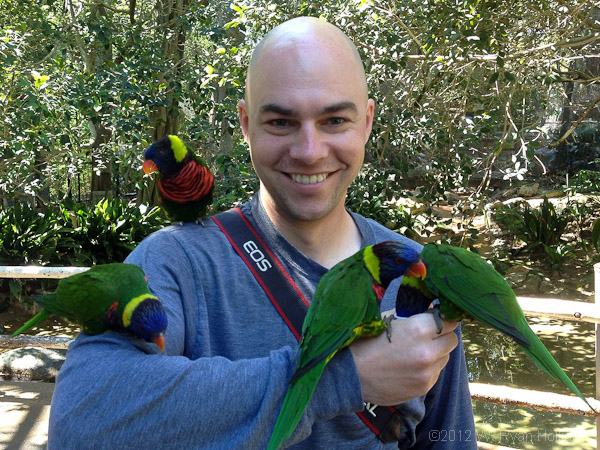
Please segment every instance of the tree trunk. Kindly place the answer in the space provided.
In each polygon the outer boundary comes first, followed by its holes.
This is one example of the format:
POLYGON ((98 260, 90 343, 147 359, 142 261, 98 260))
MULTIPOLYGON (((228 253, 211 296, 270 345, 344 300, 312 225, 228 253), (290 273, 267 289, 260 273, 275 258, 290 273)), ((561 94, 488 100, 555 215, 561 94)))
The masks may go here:
POLYGON ((154 109, 150 118, 151 135, 154 141, 170 134, 177 134, 180 114, 179 110, 180 76, 186 38, 185 25, 178 20, 181 16, 183 11, 189 6, 189 0, 159 0, 156 5, 159 12, 156 25, 158 29, 164 30, 164 38, 162 48, 162 58, 169 70, 157 74, 159 85, 167 85, 169 93, 166 106, 160 106, 154 109))
MULTIPOLYGON (((560 118, 560 122, 559 137, 564 135, 568 131, 571 126, 573 119, 572 109, 574 88, 574 82, 568 80, 564 85, 564 95, 562 111, 560 118)), ((566 139, 557 146, 557 160, 556 171, 563 171, 568 169, 568 143, 566 139)))
MULTIPOLYGON (((112 138, 112 133, 110 129, 106 128, 102 122, 102 116, 111 108, 106 101, 102 106, 102 108, 97 116, 90 118, 90 128, 93 138, 90 148, 92 165, 91 186, 92 201, 94 202, 105 196, 112 197, 112 171, 113 159, 112 155, 106 166, 97 166, 95 163, 97 159, 97 155, 101 153, 112 138)), ((103 42, 98 36, 91 44, 89 73, 95 73, 105 65, 107 61, 112 61, 113 54, 112 49, 112 44, 103 42)), ((99 31, 102 27, 101 23, 106 14, 106 8, 101 4, 95 3, 90 6, 90 21, 98 26, 99 31)))

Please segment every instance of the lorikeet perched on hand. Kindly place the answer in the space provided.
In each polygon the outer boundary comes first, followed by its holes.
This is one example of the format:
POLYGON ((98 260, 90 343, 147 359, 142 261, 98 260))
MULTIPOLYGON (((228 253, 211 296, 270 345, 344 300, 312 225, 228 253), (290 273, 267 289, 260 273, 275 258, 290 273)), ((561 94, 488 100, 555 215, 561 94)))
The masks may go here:
POLYGON ((425 266, 420 260, 418 251, 402 242, 386 241, 363 249, 337 264, 323 276, 317 287, 303 324, 302 337, 298 350, 299 355, 296 370, 290 381, 290 385, 268 446, 270 450, 277 449, 294 431, 310 399, 326 365, 337 352, 348 345, 356 338, 377 335, 388 328, 380 316, 380 303, 385 291, 392 280, 405 274, 421 277, 425 275, 425 266))
POLYGON ((83 331, 91 335, 100 334, 110 330, 124 332, 149 342, 154 342, 162 353, 165 343, 164 335, 167 325, 167 316, 159 299, 151 294, 142 269, 135 265, 122 263, 114 263, 95 266, 84 272, 73 275, 60 281, 54 293, 35 297, 35 301, 42 306, 42 310, 12 335, 15 336, 37 325, 53 314, 64 317, 79 325, 83 331))
MULTIPOLYGON (((493 267, 477 254, 460 247, 430 243, 424 246, 421 257, 427 268, 425 279, 405 276, 401 283, 401 289, 405 286, 419 289, 426 299, 423 304, 428 304, 435 298, 440 299, 439 314, 447 320, 454 321, 473 317, 494 328, 513 339, 538 366, 554 378, 564 384, 593 410, 583 395, 561 368, 547 349, 531 329, 511 287, 503 277, 493 267)), ((397 305, 397 311, 403 307, 397 305)))
POLYGON ((143 168, 146 174, 159 171, 158 186, 159 202, 170 219, 176 222, 194 222, 202 218, 213 201, 214 177, 209 170, 205 161, 198 156, 175 135, 169 135, 156 141, 145 150, 143 168))

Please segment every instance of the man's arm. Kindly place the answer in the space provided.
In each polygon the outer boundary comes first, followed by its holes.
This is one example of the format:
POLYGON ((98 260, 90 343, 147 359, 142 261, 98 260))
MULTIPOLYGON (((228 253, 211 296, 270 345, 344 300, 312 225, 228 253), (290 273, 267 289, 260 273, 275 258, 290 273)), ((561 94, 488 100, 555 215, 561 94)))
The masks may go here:
MULTIPOLYGON (((233 360, 220 356, 191 358, 183 355, 198 355, 210 353, 210 349, 199 347, 196 342, 210 343, 210 339, 198 334, 198 314, 194 309, 203 308, 202 304, 183 306, 183 297, 193 296, 195 303, 202 303, 201 293, 195 292, 193 279, 197 276, 187 264, 187 257, 176 242, 162 242, 153 239, 130 257, 127 262, 143 263, 152 291, 163 301, 169 317, 166 355, 157 353, 153 347, 116 333, 109 333, 96 336, 80 335, 70 347, 67 359, 58 377, 51 410, 48 445, 50 449, 76 448, 152 448, 173 449, 206 447, 215 448, 265 448, 287 388, 295 360, 295 348, 287 346, 265 353, 265 357, 233 360), (177 267, 161 262, 160 257, 176 262, 177 267)), ((309 435, 314 422, 362 408, 358 378, 351 355, 346 350, 331 361, 294 436, 297 440, 309 435)), ((221 325, 213 322, 207 329, 221 325)))

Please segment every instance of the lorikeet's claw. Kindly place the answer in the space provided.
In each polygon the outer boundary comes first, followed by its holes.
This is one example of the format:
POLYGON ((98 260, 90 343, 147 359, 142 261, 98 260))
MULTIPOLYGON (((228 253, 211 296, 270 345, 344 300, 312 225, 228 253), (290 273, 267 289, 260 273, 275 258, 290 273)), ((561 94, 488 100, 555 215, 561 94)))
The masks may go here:
POLYGON ((382 318, 383 323, 386 325, 386 334, 389 342, 391 343, 392 329, 391 324, 393 320, 396 320, 396 317, 392 314, 393 315, 386 316, 382 318))
POLYGON ((433 314, 437 329, 437 334, 441 334, 443 330, 443 325, 441 319, 441 314, 440 310, 439 303, 428 309, 425 312, 433 314))

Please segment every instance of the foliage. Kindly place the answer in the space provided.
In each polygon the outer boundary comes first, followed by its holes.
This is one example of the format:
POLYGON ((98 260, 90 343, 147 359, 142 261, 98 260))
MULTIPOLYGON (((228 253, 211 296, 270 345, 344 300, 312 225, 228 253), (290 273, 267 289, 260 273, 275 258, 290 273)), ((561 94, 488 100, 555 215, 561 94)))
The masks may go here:
POLYGON ((81 249, 77 254, 80 263, 89 264, 116 262, 122 262, 125 258, 142 239, 150 233, 160 228, 164 223, 160 216, 160 211, 158 207, 150 208, 144 205, 127 204, 118 199, 103 199, 92 207, 88 207, 84 204, 77 205, 70 202, 61 205, 68 214, 73 226, 73 234, 75 241, 79 244, 81 249))
POLYGON ((158 208, 149 208, 144 205, 127 204, 117 199, 101 201, 92 207, 67 201, 55 207, 49 208, 43 213, 38 212, 27 203, 17 203, 14 207, 5 209, 0 212, 0 265, 89 265, 123 261, 128 254, 145 236, 161 227, 164 222, 160 217, 158 208))
POLYGON ((65 256, 78 249, 78 245, 73 238, 72 229, 65 225, 61 214, 54 209, 50 209, 44 214, 39 213, 28 203, 17 203, 14 207, 0 211, 0 264, 5 265, 34 264, 56 264, 65 256))
POLYGON ((352 211, 373 219, 391 229, 399 231, 408 236, 413 236, 415 232, 416 222, 410 211, 397 204, 398 189, 395 180, 397 174, 389 170, 380 170, 371 165, 366 165, 349 188, 346 203, 346 207, 352 211))
POLYGON ((566 207, 567 212, 572 216, 572 222, 577 226, 577 234, 580 239, 589 226, 591 219, 598 209, 598 204, 594 202, 578 201, 569 201, 566 207))
POLYGON ((246 148, 240 147, 237 151, 226 154, 219 155, 216 159, 217 171, 218 175, 215 179, 215 203, 214 208, 216 212, 227 210, 244 202, 250 199, 254 193, 258 190, 259 182, 257 177, 252 167, 249 153, 246 148))
POLYGON ((600 218, 599 218, 594 221, 594 222, 592 226, 591 236, 591 240, 592 244, 596 250, 600 252, 600 218))
MULTIPOLYGON (((590 32, 595 2, 545 0, 497 2, 467 0, 463 2, 405 1, 376 2, 361 0, 314 3, 259 0, 189 2, 181 9, 174 2, 109 0, 98 2, 2 0, 0 15, 0 109, 4 124, 0 128, 0 192, 10 198, 31 194, 46 203, 59 201, 80 182, 90 183, 102 173, 111 175, 113 190, 131 193, 144 187, 140 172, 143 148, 160 134, 176 132, 201 149, 213 167, 225 168, 227 161, 240 161, 238 150, 244 144, 237 125, 236 102, 243 96, 245 70, 252 48, 268 30, 287 19, 301 15, 321 16, 343 29, 356 44, 365 62, 370 91, 379 109, 368 149, 370 160, 382 170, 394 170, 403 177, 420 176, 432 200, 467 183, 474 173, 484 174, 482 187, 488 182, 490 170, 504 154, 509 155, 505 177, 525 177, 536 146, 553 131, 540 126, 561 107, 564 83, 585 83, 588 79, 587 60, 597 56, 597 38, 590 32)), ((227 175, 222 190, 235 192, 227 201, 235 202, 254 189, 245 174, 241 182, 227 175)))
POLYGON ((567 207, 561 213, 556 210, 553 204, 545 196, 543 202, 537 210, 526 204, 522 208, 517 206, 505 205, 497 209, 495 219, 499 226, 524 242, 530 251, 545 252, 553 261, 565 254, 571 249, 561 245, 561 237, 567 226, 573 219, 571 212, 567 207))
MULTIPOLYGON (((586 169, 581 169, 574 176, 570 178, 569 185, 567 191, 570 193, 591 193, 600 192, 600 172, 586 169)), ((595 163, 600 163, 600 160, 594 160, 595 163)))

